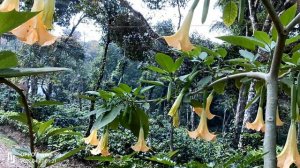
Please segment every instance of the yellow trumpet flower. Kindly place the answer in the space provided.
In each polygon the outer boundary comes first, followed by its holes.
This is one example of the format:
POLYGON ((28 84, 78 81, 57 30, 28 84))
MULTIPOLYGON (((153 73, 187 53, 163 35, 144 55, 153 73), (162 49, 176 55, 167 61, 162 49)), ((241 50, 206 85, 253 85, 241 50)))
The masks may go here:
POLYGON ((52 29, 53 27, 52 21, 53 23, 53 17, 55 9, 55 0, 45 0, 44 2, 45 4, 43 5, 45 5, 43 13, 43 21, 45 25, 47 28, 48 29, 52 29))
POLYGON ((0 12, 8 12, 14 10, 19 11, 19 0, 4 0, 0 6, 0 12))
POLYGON ((163 37, 169 46, 173 47, 179 50, 186 51, 190 51, 195 48, 191 42, 190 41, 189 37, 189 33, 194 12, 195 8, 197 5, 199 1, 200 0, 196 0, 194 3, 196 4, 189 10, 187 15, 178 31, 173 35, 169 36, 163 36, 163 37))
POLYGON ((207 118, 206 113, 204 110, 201 114, 201 117, 200 122, 196 130, 194 131, 188 131, 189 136, 194 139, 203 139, 207 141, 214 141, 216 139, 216 135, 213 134, 209 132, 207 124, 207 118))
POLYGON ((172 117, 176 115, 177 112, 179 107, 180 107, 184 94, 183 92, 180 92, 179 96, 177 97, 168 114, 168 115, 172 117))
POLYGON ((276 117, 276 126, 283 126, 284 124, 284 123, 280 118, 278 108, 277 106, 276 117))
POLYGON ((97 155, 101 153, 103 157, 104 156, 109 156, 110 154, 108 150, 109 149, 108 146, 108 130, 106 130, 106 131, 102 137, 101 136, 100 142, 99 142, 97 147, 95 149, 91 150, 91 152, 93 155, 97 155))
POLYGON ((300 156, 298 151, 297 140, 297 130, 296 125, 293 121, 290 126, 287 138, 286 143, 283 150, 277 157, 277 167, 282 168, 289 168, 292 163, 293 163, 298 167, 300 167, 300 156))
POLYGON ((97 146, 99 142, 97 138, 97 130, 93 130, 89 136, 85 138, 84 139, 84 140, 86 144, 90 144, 96 146, 97 146))
POLYGON ((265 130, 265 125, 263 117, 263 111, 262 107, 259 107, 255 121, 252 123, 246 123, 246 128, 248 129, 257 130, 255 131, 260 131, 264 132, 265 130))
POLYGON ((131 147, 134 151, 139 152, 145 152, 149 151, 150 148, 147 146, 144 138, 144 131, 142 127, 141 127, 139 132, 139 136, 138 141, 135 145, 131 147))
POLYGON ((213 119, 213 118, 216 116, 212 114, 210 110, 210 108, 213 98, 213 94, 211 94, 207 97, 206 104, 206 115, 209 120, 213 119))
MULTIPOLYGON (((211 113, 210 109, 210 105, 211 105, 213 99, 213 95, 211 94, 207 97, 206 108, 206 114, 208 119, 210 120, 214 118, 215 116, 215 115, 211 113)), ((199 107, 194 107, 193 110, 200 118, 202 111, 203 113, 203 108, 199 107)))
MULTIPOLYGON (((48 32, 45 25, 44 26, 43 17, 43 12, 40 12, 40 13, 20 26, 15 29, 11 31, 17 38, 27 44, 31 45, 37 42, 39 45, 44 46, 50 45, 54 43, 57 38, 49 33, 48 32)), ((45 7, 44 0, 34 0, 34 2, 33 6, 31 10, 32 12, 43 11, 45 7)))
POLYGON ((203 110, 203 108, 199 107, 193 107, 193 111, 200 117, 203 110))

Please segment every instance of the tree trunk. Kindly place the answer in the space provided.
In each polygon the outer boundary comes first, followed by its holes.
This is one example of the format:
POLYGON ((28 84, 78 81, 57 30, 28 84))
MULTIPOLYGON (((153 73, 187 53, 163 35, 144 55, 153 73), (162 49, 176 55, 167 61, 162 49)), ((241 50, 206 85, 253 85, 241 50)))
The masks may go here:
MULTIPOLYGON (((254 102, 247 110, 246 109, 244 113, 244 117, 243 119, 241 132, 239 142, 238 144, 239 148, 244 147, 242 146, 246 145, 246 140, 247 140, 243 135, 243 133, 246 133, 250 131, 245 127, 247 122, 253 122, 254 119, 256 115, 258 107, 258 103, 256 102, 254 102)), ((247 100, 247 104, 256 96, 255 87, 255 83, 253 82, 252 81, 249 90, 248 98, 247 100)))
POLYGON ((240 89, 239 92, 239 97, 237 105, 235 117, 234 124, 235 130, 234 139, 234 143, 235 147, 237 147, 239 142, 238 142, 240 138, 241 131, 243 123, 245 109, 247 102, 247 97, 248 89, 247 85, 243 84, 242 84, 240 89))
MULTIPOLYGON (((94 90, 96 90, 100 89, 101 83, 104 76, 105 66, 106 66, 108 51, 111 40, 110 42, 110 36, 109 29, 106 37, 107 37, 105 45, 103 57, 102 55, 101 60, 100 62, 102 63, 100 67, 99 68, 99 77, 94 88, 94 90)), ((88 128, 85 134, 87 136, 89 135, 94 123, 95 119, 96 119, 96 115, 91 115, 89 119, 89 123, 88 128)), ((95 110, 95 102, 96 101, 92 100, 90 105, 90 109, 88 110, 92 111, 95 110)))

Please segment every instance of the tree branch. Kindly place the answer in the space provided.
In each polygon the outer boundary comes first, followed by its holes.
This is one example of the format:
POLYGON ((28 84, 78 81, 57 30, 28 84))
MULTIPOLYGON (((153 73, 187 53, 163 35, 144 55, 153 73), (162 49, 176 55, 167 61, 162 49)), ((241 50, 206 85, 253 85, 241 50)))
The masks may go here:
POLYGON ((38 166, 36 159, 35 149, 34 142, 35 138, 34 137, 33 127, 32 120, 32 115, 30 110, 29 107, 25 94, 24 94, 22 89, 21 89, 17 86, 11 82, 3 78, 0 78, 0 83, 2 83, 10 87, 16 91, 20 96, 24 107, 24 110, 26 114, 28 127, 29 131, 30 145, 31 154, 34 161, 34 168, 37 168, 38 166))
POLYGON ((204 90, 205 89, 210 88, 219 83, 222 82, 226 81, 230 79, 234 79, 244 77, 248 77, 260 79, 266 80, 266 76, 267 74, 260 72, 243 72, 245 73, 240 73, 226 76, 217 80, 213 82, 207 86, 200 89, 194 92, 188 94, 191 95, 196 94, 204 90))
POLYGON ((273 22, 275 27, 278 32, 278 34, 286 35, 287 34, 283 26, 283 25, 280 20, 273 6, 270 2, 270 0, 262 0, 262 1, 270 16, 273 22))
POLYGON ((300 13, 287 25, 285 30, 287 31, 285 32, 290 32, 296 25, 300 23, 300 13))

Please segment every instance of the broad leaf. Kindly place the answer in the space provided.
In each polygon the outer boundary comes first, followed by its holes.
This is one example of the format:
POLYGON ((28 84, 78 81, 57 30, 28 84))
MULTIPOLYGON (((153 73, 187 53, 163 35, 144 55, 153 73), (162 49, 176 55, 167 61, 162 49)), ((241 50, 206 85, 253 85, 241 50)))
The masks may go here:
POLYGON ((216 93, 221 94, 223 94, 225 90, 225 87, 227 83, 225 82, 220 82, 218 83, 214 85, 213 84, 213 89, 216 93))
POLYGON ((228 27, 232 25, 234 22, 238 14, 238 8, 236 4, 232 1, 228 2, 230 3, 227 3, 224 9, 223 14, 223 20, 224 24, 228 27))
POLYGON ((113 107, 112 110, 104 114, 103 117, 98 117, 95 122, 93 126, 92 130, 95 129, 99 129, 107 125, 113 121, 120 113, 121 111, 124 107, 121 103, 120 105, 113 107))
POLYGON ((16 67, 18 64, 18 62, 16 54, 10 51, 1 51, 0 54, 0 69, 10 68, 12 67, 16 67))
POLYGON ((164 83, 159 81, 154 81, 146 80, 142 80, 139 82, 153 85, 160 86, 164 86, 164 83))
POLYGON ((217 38, 222 40, 225 41, 234 45, 240 46, 246 48, 244 49, 254 50, 256 49, 256 45, 257 46, 264 48, 265 46, 265 44, 253 38, 244 36, 222 36, 217 38))
POLYGON ((254 37, 259 40, 267 44, 271 44, 272 40, 271 39, 267 33, 262 31, 255 31, 254 33, 254 37))
POLYGON ((160 68, 153 66, 147 66, 149 67, 145 67, 148 69, 155 72, 162 74, 167 74, 168 72, 160 68))
POLYGON ((37 75, 41 74, 45 74, 54 72, 67 71, 71 69, 63 68, 49 67, 47 68, 14 68, 0 69, 0 77, 5 78, 19 77, 26 76, 37 75))
POLYGON ((165 54, 159 53, 157 55, 156 53, 155 59, 158 64, 159 64, 162 69, 170 73, 175 72, 173 71, 174 67, 174 63, 173 59, 169 56, 165 54))
POLYGON ((255 61, 255 55, 253 53, 249 52, 246 50, 239 50, 240 55, 245 58, 249 60, 251 62, 255 61))

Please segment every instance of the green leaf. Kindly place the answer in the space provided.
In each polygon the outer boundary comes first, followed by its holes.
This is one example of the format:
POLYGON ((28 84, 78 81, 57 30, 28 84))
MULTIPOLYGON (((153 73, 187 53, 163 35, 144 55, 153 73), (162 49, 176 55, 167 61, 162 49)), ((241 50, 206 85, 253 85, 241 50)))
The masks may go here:
POLYGON ((105 90, 100 90, 99 93, 101 98, 107 101, 108 101, 114 97, 112 96, 116 95, 112 92, 104 91, 105 90))
POLYGON ((112 108, 112 110, 104 114, 103 117, 98 117, 95 122, 93 126, 92 130, 95 129, 99 129, 107 125, 113 121, 120 113, 123 108, 124 110, 124 106, 121 104, 119 105, 118 105, 112 108))
POLYGON ((153 85, 160 86, 164 86, 164 83, 159 81, 154 81, 146 80, 142 80, 139 82, 153 85))
POLYGON ((132 88, 126 84, 121 83, 120 85, 119 83, 119 87, 126 92, 129 93, 132 91, 132 88))
MULTIPOLYGON (((281 15, 279 16, 281 23, 282 21, 283 26, 286 26, 287 25, 292 21, 296 14, 297 8, 297 3, 296 3, 288 9, 281 13, 281 15)), ((275 27, 273 25, 272 27, 272 37, 273 41, 276 41, 277 39, 278 33, 275 27)))
POLYGON ((140 92, 142 94, 152 89, 153 88, 155 87, 153 86, 146 86, 148 87, 143 87, 140 92))
POLYGON ((90 100, 91 101, 95 101, 96 99, 95 98, 90 96, 82 95, 78 94, 80 95, 77 95, 78 98, 83 99, 90 100))
POLYGON ((167 74, 168 72, 160 68, 153 66, 147 66, 149 67, 145 67, 148 69, 155 72, 162 74, 167 74))
POLYGON ((208 76, 203 78, 197 83, 197 87, 198 89, 203 88, 209 84, 209 82, 210 84, 212 80, 212 76, 208 76))
POLYGON ((46 101, 48 100, 44 101, 41 101, 33 103, 32 106, 33 107, 47 106, 51 106, 64 105, 64 103, 56 101, 50 101, 52 100, 46 101))
POLYGON ((165 54, 159 53, 157 55, 156 53, 155 59, 158 64, 159 64, 162 69, 170 73, 174 72, 174 63, 173 59, 169 56, 165 54))
POLYGON ((25 125, 27 126, 28 122, 27 121, 27 117, 25 113, 18 113, 17 115, 13 115, 8 117, 16 121, 20 122, 25 125))
POLYGON ((267 33, 262 31, 255 31, 254 33, 254 37, 259 40, 267 44, 271 44, 272 40, 271 39, 267 33))
POLYGON ((94 96, 100 96, 100 93, 96 91, 88 91, 84 93, 94 96))
POLYGON ((295 4, 281 14, 280 17, 279 17, 281 21, 284 26, 288 25, 294 18, 296 14, 297 8, 297 3, 295 3, 295 4))
POLYGON ((179 69, 182 64, 184 60, 184 59, 185 58, 181 57, 177 59, 176 60, 173 68, 173 72, 177 71, 179 69))
POLYGON ((8 32, 13 29, 19 26, 39 13, 40 12, 18 12, 14 10, 13 11, 7 12, 0 12, 0 35, 2 35, 4 33, 8 32))
POLYGON ((288 39, 287 39, 285 44, 288 45, 292 43, 297 42, 299 39, 300 41, 300 35, 298 35, 293 37, 292 37, 288 39))
POLYGON ((223 48, 218 48, 216 52, 220 54, 219 55, 223 58, 225 58, 227 55, 227 51, 223 48))
POLYGON ((226 26, 229 27, 233 24, 238 14, 238 8, 236 4, 232 1, 228 2, 230 3, 227 3, 223 11, 223 21, 226 26))
POLYGON ((239 0, 239 9, 238 20, 239 24, 240 22, 241 24, 244 19, 245 7, 245 2, 246 4, 245 0, 239 0))
POLYGON ((40 136, 45 133, 45 132, 49 127, 50 129, 50 126, 54 123, 54 119, 52 119, 48 121, 40 124, 38 127, 38 135, 40 136))
POLYGON ((32 158, 32 156, 29 148, 13 148, 12 150, 12 154, 20 158, 29 159, 31 160, 32 158))
POLYGON ((10 68, 12 67, 16 67, 18 64, 18 62, 16 54, 10 51, 1 51, 0 54, 0 69, 10 68))
POLYGON ((65 153, 61 154, 60 154, 56 156, 47 163, 47 166, 50 166, 63 161, 76 154, 85 148, 86 147, 82 146, 78 148, 76 148, 74 149, 65 153))
POLYGON ((240 55, 245 58, 249 60, 251 62, 255 61, 255 55, 253 53, 249 52, 246 50, 239 50, 240 55))
POLYGON ((213 84, 213 89, 216 93, 220 94, 224 94, 226 84, 225 80, 224 82, 220 82, 214 85, 213 84))
POLYGON ((253 38, 244 36, 220 36, 222 37, 217 37, 217 38, 232 44, 235 45, 240 46, 246 49, 252 50, 252 51, 256 49, 256 45, 257 46, 264 48, 265 46, 265 44, 253 38))
POLYGON ((24 76, 28 76, 44 74, 55 72, 65 71, 69 71, 71 69, 63 68, 50 67, 46 68, 14 68, 0 69, 0 77, 5 78, 20 77, 24 76))
POLYGON ((205 0, 204 3, 202 13, 202 25, 206 20, 209 9, 210 0, 205 0))

